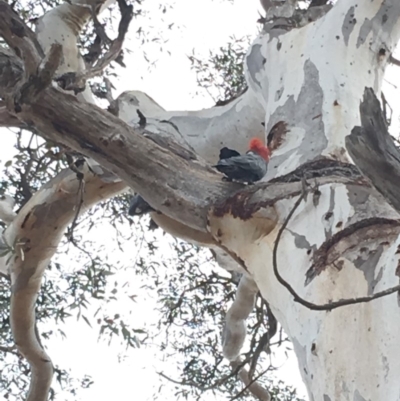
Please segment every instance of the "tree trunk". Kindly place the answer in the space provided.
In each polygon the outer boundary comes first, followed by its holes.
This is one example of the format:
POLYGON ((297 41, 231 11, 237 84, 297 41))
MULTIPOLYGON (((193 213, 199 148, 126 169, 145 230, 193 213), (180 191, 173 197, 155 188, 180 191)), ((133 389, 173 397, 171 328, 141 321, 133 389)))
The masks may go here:
MULTIPOLYGON (((341 0, 321 19, 304 27, 280 35, 276 33, 261 35, 252 46, 247 57, 248 82, 264 103, 266 111, 266 133, 280 120, 287 124, 287 132, 278 150, 274 152, 269 171, 269 178, 287 173, 305 162, 324 156, 344 162, 352 161, 345 148, 345 138, 355 126, 360 125, 359 105, 367 86, 379 94, 387 60, 398 42, 400 33, 400 4, 397 0, 364 2, 341 0)), ((366 303, 347 306, 330 311, 313 311, 298 303, 277 280, 272 266, 274 242, 279 230, 279 224, 270 235, 250 243, 233 239, 224 244, 244 259, 260 290, 293 342, 301 373, 309 393, 310 400, 323 401, 400 400, 400 349, 396 338, 400 328, 399 300, 396 294, 366 303)), ((320 186, 317 201, 310 195, 296 210, 280 240, 276 258, 279 271, 301 297, 316 304, 369 295, 398 284, 399 244, 399 215, 368 185, 359 185, 355 177, 353 185, 331 184, 320 186)), ((294 204, 294 200, 286 200, 276 204, 282 223, 294 204)), ((238 222, 235 227, 229 226, 229 232, 240 230, 238 222)))

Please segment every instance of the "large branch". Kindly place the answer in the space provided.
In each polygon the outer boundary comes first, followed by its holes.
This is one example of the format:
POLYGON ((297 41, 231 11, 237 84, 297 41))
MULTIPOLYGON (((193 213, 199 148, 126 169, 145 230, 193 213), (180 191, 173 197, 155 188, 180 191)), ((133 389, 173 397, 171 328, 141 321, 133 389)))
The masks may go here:
MULTIPOLYGON (((122 120, 91 104, 81 102, 75 97, 62 92, 56 88, 36 87, 37 79, 30 79, 17 85, 15 90, 9 86, 5 90, 0 87, 0 96, 8 100, 8 109, 22 121, 33 127, 46 138, 65 145, 93 158, 103 166, 111 170, 133 187, 158 210, 177 221, 206 233, 208 204, 222 195, 226 195, 240 186, 222 182, 220 174, 208 167, 192 153, 180 147, 175 147, 174 152, 167 151, 168 143, 163 148, 147 138, 142 133, 128 126, 122 120), (32 85, 35 89, 34 93, 29 89, 32 85)), ((30 42, 28 35, 21 35, 17 40, 11 35, 7 34, 9 18, 0 19, 0 33, 6 32, 5 39, 10 46, 19 45, 21 41, 30 42)), ((22 67, 16 63, 4 66, 3 76, 17 76, 22 67)), ((13 12, 8 5, 3 11, 6 17, 13 12)), ((37 60, 41 56, 36 53, 31 56, 37 60)), ((10 56, 3 52, 3 57, 10 56)))
POLYGON ((209 204, 217 199, 230 193, 240 186, 221 181, 221 175, 210 168, 194 154, 178 147, 176 149, 160 146, 143 135, 147 131, 134 130, 119 119, 93 105, 80 103, 76 98, 60 92, 52 87, 42 93, 33 103, 22 105, 22 111, 17 116, 24 122, 28 121, 47 138, 68 146, 93 158, 103 166, 115 173, 136 190, 154 207, 164 214, 195 229, 206 232, 207 221, 206 217, 209 204))
POLYGON ((117 194, 126 187, 124 183, 110 184, 105 184, 101 178, 92 174, 87 167, 82 170, 83 180, 77 179, 76 173, 70 170, 65 170, 38 191, 23 208, 4 233, 4 238, 10 249, 10 253, 0 259, 1 264, 5 264, 11 274, 12 284, 11 308, 10 316, 14 339, 18 349, 30 364, 32 377, 27 400, 32 401, 46 400, 52 377, 53 370, 50 358, 46 354, 35 331, 35 305, 43 274, 51 258, 55 253, 67 226, 78 214, 84 212, 93 205, 104 199, 117 194))

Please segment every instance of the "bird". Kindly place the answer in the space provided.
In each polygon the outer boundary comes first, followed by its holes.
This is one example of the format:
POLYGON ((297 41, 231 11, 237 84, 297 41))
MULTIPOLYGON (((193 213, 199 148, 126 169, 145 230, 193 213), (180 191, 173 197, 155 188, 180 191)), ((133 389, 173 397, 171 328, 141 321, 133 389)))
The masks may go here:
MULTIPOLYGON (((150 213, 156 210, 150 206, 139 194, 137 194, 131 197, 128 212, 129 216, 141 216, 150 213)), ((236 156, 240 156, 240 153, 235 150, 231 149, 227 147, 223 147, 220 151, 219 156, 219 160, 227 159, 236 156)))
POLYGON ((150 213, 150 212, 155 211, 139 194, 133 195, 130 201, 128 213, 131 216, 139 216, 150 213))
POLYGON ((268 147, 264 145, 262 141, 258 138, 254 138, 250 140, 249 149, 246 154, 220 159, 218 163, 213 167, 224 174, 227 179, 231 181, 233 180, 246 183, 253 183, 262 179, 267 173, 268 162, 270 157, 270 151, 268 147))
POLYGON ((219 160, 228 159, 232 157, 239 156, 240 156, 240 153, 235 150, 227 148, 228 147, 222 147, 219 154, 219 160))
MULTIPOLYGON (((235 150, 225 147, 221 148, 219 155, 219 160, 217 165, 213 167, 225 174, 227 178, 231 180, 234 179, 243 182, 247 182, 251 183, 259 180, 264 177, 267 171, 267 165, 270 154, 269 148, 265 146, 261 140, 257 138, 253 138, 250 142, 249 147, 249 151, 244 155, 240 155, 240 153, 235 150)), ((156 211, 138 194, 131 197, 128 212, 129 216, 140 216, 156 211)))

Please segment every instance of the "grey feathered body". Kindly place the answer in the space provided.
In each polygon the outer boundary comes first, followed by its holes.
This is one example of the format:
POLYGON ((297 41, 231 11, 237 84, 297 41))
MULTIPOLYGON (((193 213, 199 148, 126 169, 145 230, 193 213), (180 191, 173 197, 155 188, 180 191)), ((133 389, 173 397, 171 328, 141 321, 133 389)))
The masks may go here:
POLYGON ((254 152, 251 151, 243 155, 231 157, 227 159, 219 160, 218 164, 214 167, 219 171, 226 175, 227 179, 251 183, 261 180, 267 173, 268 162, 261 156, 254 152))
POLYGON ((140 216, 148 213, 155 210, 138 194, 131 197, 128 214, 132 216, 140 216))

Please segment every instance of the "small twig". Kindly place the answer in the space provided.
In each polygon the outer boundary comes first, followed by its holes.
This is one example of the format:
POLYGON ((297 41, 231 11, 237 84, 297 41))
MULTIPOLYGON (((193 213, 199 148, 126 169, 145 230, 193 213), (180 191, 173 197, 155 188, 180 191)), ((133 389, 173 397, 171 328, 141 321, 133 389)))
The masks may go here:
POLYGON ((395 58, 391 55, 389 57, 389 61, 388 59, 389 63, 390 63, 399 67, 400 67, 400 60, 399 60, 395 58))
POLYGON ((267 302, 265 300, 265 305, 267 309, 268 323, 268 328, 267 332, 262 335, 253 354, 248 375, 250 380, 252 379, 260 356, 262 351, 267 351, 270 346, 270 341, 275 335, 277 331, 277 321, 270 308, 267 302))
POLYGON ((273 269, 275 276, 279 283, 285 287, 294 298, 294 301, 297 302, 311 310, 328 311, 341 307, 361 303, 365 303, 391 294, 400 291, 400 285, 395 286, 377 293, 370 296, 359 297, 350 299, 342 299, 337 301, 319 305, 308 301, 300 297, 287 281, 283 279, 278 270, 277 255, 278 248, 281 237, 291 218, 304 198, 304 193, 302 193, 291 210, 279 231, 273 249, 273 269))
POLYGON ((254 352, 253 355, 251 362, 250 367, 248 374, 249 379, 252 380, 254 375, 257 364, 262 352, 265 348, 265 346, 269 344, 270 336, 269 332, 265 332, 260 339, 254 352))

